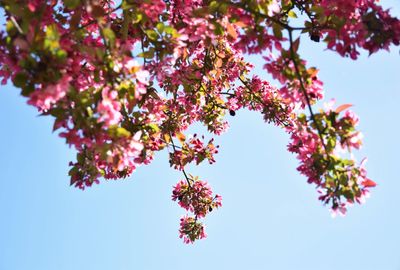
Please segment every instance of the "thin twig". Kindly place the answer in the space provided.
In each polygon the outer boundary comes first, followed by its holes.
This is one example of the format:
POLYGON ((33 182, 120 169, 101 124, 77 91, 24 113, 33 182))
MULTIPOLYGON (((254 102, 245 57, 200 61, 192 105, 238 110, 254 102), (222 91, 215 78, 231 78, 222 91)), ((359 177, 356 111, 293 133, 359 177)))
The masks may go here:
POLYGON ((24 34, 22 29, 16 20, 14 16, 11 16, 10 19, 14 25, 17 29, 20 34, 24 34))
POLYGON ((323 133, 321 128, 315 118, 315 114, 314 113, 311 105, 311 101, 309 97, 302 78, 295 56, 295 52, 293 46, 293 38, 292 31, 288 30, 289 34, 290 47, 290 51, 291 59, 294 65, 296 76, 300 83, 300 88, 305 98, 307 105, 311 118, 315 124, 317 129, 318 134, 320 138, 322 144, 327 155, 329 156, 326 145, 323 138, 323 133))
MULTIPOLYGON (((184 168, 184 166, 182 166, 180 159, 179 161, 179 166, 180 166, 185 178, 187 183, 188 183, 189 188, 191 188, 190 178, 188 176, 184 168)), ((174 152, 176 152, 176 150, 177 146, 175 146, 172 135, 171 131, 169 135, 170 136, 171 142, 171 144, 173 148, 174 152)))

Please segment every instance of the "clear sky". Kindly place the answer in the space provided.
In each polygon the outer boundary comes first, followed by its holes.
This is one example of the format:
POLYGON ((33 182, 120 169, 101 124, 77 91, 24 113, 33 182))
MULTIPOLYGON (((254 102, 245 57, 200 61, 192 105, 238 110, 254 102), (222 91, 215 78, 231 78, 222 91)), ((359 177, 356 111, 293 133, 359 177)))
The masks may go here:
MULTIPOLYGON (((346 270, 400 270, 400 212, 399 141, 400 63, 399 48, 368 57, 364 54, 356 63, 324 50, 318 43, 303 43, 302 49, 310 64, 320 68, 328 99, 336 96, 338 103, 352 103, 361 120, 360 129, 365 134, 364 147, 357 155, 360 161, 366 155, 369 159, 367 166, 370 177, 379 184, 365 205, 352 207, 345 218, 332 219, 327 208, 318 201, 316 192, 296 170, 297 159, 285 150, 288 138, 280 129, 266 125, 259 114, 241 111, 234 117, 230 117, 231 130, 216 140, 221 145, 216 164, 193 167, 188 171, 209 181, 215 191, 223 196, 223 207, 209 215, 206 221, 208 238, 193 245, 185 245, 178 237, 179 218, 185 212, 170 199, 172 186, 181 178, 181 174, 169 168, 166 152, 159 153, 151 165, 142 167, 127 180, 105 182, 84 191, 69 187, 68 162, 74 159, 74 152, 56 134, 52 134, 52 118, 40 116, 12 86, 0 87, 0 216, 0 270, 122 270, 197 269, 346 270)), ((382 1, 386 6, 394 6, 399 15, 400 5, 398 0, 382 1)), ((262 61, 256 59, 256 64, 262 66, 262 61)), ((259 68, 257 73, 263 76, 264 72, 259 68)))

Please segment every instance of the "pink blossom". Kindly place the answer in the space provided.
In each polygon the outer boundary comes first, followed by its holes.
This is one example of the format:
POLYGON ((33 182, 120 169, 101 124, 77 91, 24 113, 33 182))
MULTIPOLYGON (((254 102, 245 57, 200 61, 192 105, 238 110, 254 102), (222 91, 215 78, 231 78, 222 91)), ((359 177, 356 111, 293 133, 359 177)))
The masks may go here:
POLYGON ((268 16, 272 16, 280 12, 281 8, 277 0, 272 0, 270 4, 268 6, 268 16))
POLYGON ((206 182, 196 179, 187 179, 192 184, 188 185, 187 181, 182 180, 174 187, 172 195, 172 200, 177 201, 180 206, 186 210, 195 214, 198 218, 204 217, 215 208, 222 207, 222 197, 218 195, 213 196, 212 191, 210 187, 206 182))
POLYGON ((70 85, 69 83, 71 79, 70 75, 65 75, 55 84, 51 84, 42 89, 34 91, 30 96, 30 99, 28 100, 28 104, 35 106, 41 111, 46 111, 50 109, 53 104, 54 104, 65 96, 68 90, 70 85))
POLYGON ((345 216, 347 211, 346 206, 345 204, 341 204, 338 206, 336 206, 331 209, 330 208, 331 216, 334 218, 338 216, 339 215, 343 217, 345 216))
POLYGON ((121 104, 120 103, 117 99, 118 94, 115 90, 111 90, 108 88, 104 88, 102 91, 102 99, 100 103, 99 103, 97 107, 97 112, 101 115, 97 122, 103 122, 106 127, 108 127, 112 125, 116 125, 120 122, 122 118, 122 114, 120 112, 121 108, 121 104))
POLYGON ((194 243, 195 240, 206 238, 207 236, 205 232, 205 226, 194 218, 186 215, 181 218, 180 221, 179 237, 182 238, 185 244, 194 243))

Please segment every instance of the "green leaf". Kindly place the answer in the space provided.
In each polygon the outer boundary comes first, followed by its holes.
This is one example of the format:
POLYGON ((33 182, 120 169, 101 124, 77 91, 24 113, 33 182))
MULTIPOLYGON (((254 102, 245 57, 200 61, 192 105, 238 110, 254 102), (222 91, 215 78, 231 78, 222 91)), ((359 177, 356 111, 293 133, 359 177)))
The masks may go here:
POLYGON ((159 33, 162 34, 164 31, 165 26, 164 25, 162 22, 158 22, 160 23, 157 23, 156 27, 159 33))
POLYGON ((93 112, 92 108, 88 106, 87 108, 86 106, 86 110, 88 117, 92 117, 93 116, 93 112))
POLYGON ((56 52, 56 56, 58 60, 65 60, 67 56, 67 52, 64 50, 61 49, 56 52))
POLYGON ((25 86, 28 78, 26 73, 22 72, 18 72, 20 73, 17 73, 13 79, 13 82, 14 86, 21 88, 25 86))
POLYGON ((122 127, 119 127, 115 125, 114 126, 110 126, 108 130, 109 135, 113 137, 117 137, 120 138, 125 137, 129 137, 131 136, 131 132, 122 127))
POLYGON ((174 38, 178 37, 179 35, 179 34, 174 27, 169 26, 165 26, 164 28, 164 32, 169 35, 170 35, 174 38))
MULTIPOLYGON (((78 168, 74 166, 75 167, 72 167, 69 171, 68 175, 71 176, 73 176, 79 172, 79 169, 78 168)), ((73 184, 72 182, 71 184, 73 184)))
POLYGON ((155 132, 159 132, 160 130, 157 124, 153 123, 149 123, 151 124, 146 125, 155 132))
POLYGON ((133 16, 132 21, 133 24, 139 23, 143 18, 143 14, 139 13, 135 13, 133 16))
POLYGON ((17 29, 13 23, 11 22, 13 21, 8 20, 10 21, 7 21, 6 25, 6 29, 7 33, 11 36, 13 36, 17 33, 17 29))
POLYGON ((54 24, 50 25, 49 24, 46 28, 45 33, 44 47, 52 52, 55 52, 60 46, 59 42, 60 36, 57 26, 54 24))
POLYGON ((288 16, 291 18, 298 18, 296 13, 292 10, 288 12, 288 16))
POLYGON ((33 91, 34 93, 35 88, 34 88, 33 84, 27 84, 29 85, 25 85, 22 90, 21 92, 21 96, 22 95, 26 97, 28 97, 33 91))
POLYGON ((85 157, 83 153, 78 153, 77 155, 77 159, 78 163, 83 164, 85 161, 85 157))
POLYGON ((78 7, 81 3, 81 1, 79 0, 65 0, 63 1, 65 6, 69 9, 74 9, 78 7))
POLYGON ((63 108, 57 108, 59 107, 50 109, 48 113, 53 116, 57 118, 61 118, 63 115, 64 117, 65 111, 63 108))
POLYGON ((218 10, 220 3, 219 5, 218 1, 212 1, 209 5, 209 6, 211 13, 212 13, 218 10))
POLYGON ((144 51, 144 52, 138 54, 139 57, 141 57, 145 58, 150 59, 154 57, 155 50, 154 48, 150 48, 148 51, 144 51))
POLYGON ((215 27, 214 32, 216 35, 223 35, 225 31, 224 27, 220 24, 216 22, 214 23, 215 27))
POLYGON ((158 39, 158 35, 156 31, 152 29, 147 30, 146 31, 145 30, 146 34, 150 40, 156 41, 158 39))
POLYGON ((109 45, 109 46, 113 47, 115 45, 115 41, 116 37, 115 34, 112 29, 107 27, 108 28, 103 28, 102 31, 104 37, 107 41, 109 45))
POLYGON ((131 133, 129 131, 122 127, 119 127, 116 129, 116 133, 117 137, 130 137, 131 135, 131 133))
POLYGON ((327 142, 327 147, 329 152, 330 151, 334 149, 336 145, 336 138, 334 137, 330 137, 327 142))

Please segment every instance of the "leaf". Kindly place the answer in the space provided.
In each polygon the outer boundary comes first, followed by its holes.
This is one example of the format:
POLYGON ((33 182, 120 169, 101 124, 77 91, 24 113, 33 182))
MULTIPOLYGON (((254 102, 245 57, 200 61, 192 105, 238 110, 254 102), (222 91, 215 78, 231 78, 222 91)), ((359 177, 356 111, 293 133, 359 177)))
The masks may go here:
POLYGON ((155 49, 154 48, 150 48, 149 51, 145 51, 141 53, 138 54, 138 57, 141 57, 149 59, 153 58, 155 53, 155 49))
POLYGON ((158 35, 156 31, 152 29, 147 30, 145 31, 147 36, 148 36, 149 39, 156 41, 158 39, 158 35))
POLYGON ((352 104, 345 104, 341 105, 338 107, 336 107, 338 108, 334 111, 339 114, 341 112, 353 106, 352 104))
POLYGON ((236 40, 238 36, 237 32, 233 25, 229 23, 227 23, 227 31, 230 36, 234 39, 236 40))
POLYGON ((159 132, 160 130, 160 129, 157 124, 153 123, 149 123, 151 124, 146 125, 155 132, 159 132))
POLYGON ((300 38, 297 38, 292 44, 293 51, 296 52, 298 51, 299 46, 300 42, 300 38))
POLYGON ((181 143, 185 142, 186 138, 184 134, 180 132, 178 132, 176 133, 176 137, 181 143))
POLYGON ((177 32, 176 29, 170 26, 164 26, 164 29, 163 29, 166 34, 175 35, 173 34, 177 32))
POLYGON ((134 24, 139 23, 143 18, 143 14, 139 13, 133 13, 135 14, 131 14, 133 15, 132 22, 134 24))
POLYGON ((233 23, 235 24, 235 25, 241 28, 244 28, 248 26, 244 21, 238 21, 233 23))
POLYGON ((363 186, 368 188, 369 187, 375 187, 376 185, 377 184, 373 181, 369 179, 367 179, 361 183, 363 186))
POLYGON ((61 50, 57 50, 56 54, 55 54, 58 60, 65 60, 67 57, 67 52, 65 50, 59 49, 61 50))
POLYGON ((60 46, 59 42, 60 36, 57 26, 55 24, 51 24, 51 25, 46 26, 46 37, 44 41, 44 47, 49 50, 55 52, 60 46))
POLYGON ((108 28, 103 28, 102 30, 104 37, 108 42, 110 46, 114 46, 116 37, 115 34, 112 29, 107 27, 108 28))
POLYGON ((78 7, 81 3, 81 1, 79 0, 65 0, 63 1, 65 6, 69 9, 74 9, 78 7))
POLYGON ((224 27, 220 24, 216 22, 214 24, 215 27, 214 32, 216 35, 223 35, 224 33, 224 27))
POLYGON ((296 13, 292 10, 288 12, 288 16, 291 18, 298 18, 296 13))
POLYGON ((16 74, 13 79, 14 86, 21 88, 25 86, 26 83, 28 78, 27 74, 23 72, 20 72, 16 74))
POLYGON ((13 36, 17 33, 17 29, 13 23, 11 22, 13 21, 8 20, 6 24, 6 29, 7 33, 11 36, 13 36))
POLYGON ((171 138, 168 134, 164 134, 164 139, 166 143, 170 143, 171 142, 171 138))
POLYGON ((223 63, 222 59, 218 58, 217 59, 215 63, 215 66, 218 68, 222 67, 223 63))
POLYGON ((281 39, 283 37, 282 32, 283 28, 279 25, 278 24, 274 24, 272 29, 275 36, 279 39, 281 39))
POLYGON ((156 27, 159 33, 162 34, 164 30, 165 25, 161 22, 157 23, 156 27))
POLYGON ((23 87, 21 93, 21 95, 25 96, 26 97, 27 97, 36 90, 35 89, 33 85, 34 84, 28 84, 24 86, 23 87))
MULTIPOLYGON (((72 167, 69 171, 68 175, 72 176, 76 174, 77 172, 78 174, 79 169, 78 168, 74 166, 75 167, 72 167)), ((71 182, 71 186, 73 183, 75 182, 71 182)))
POLYGON ((129 137, 131 136, 131 132, 122 127, 114 126, 110 126, 109 130, 108 131, 109 135, 113 137, 121 138, 125 137, 129 137))
POLYGON ((210 12, 214 12, 217 11, 220 5, 218 2, 219 1, 212 1, 209 5, 210 12))
POLYGON ((118 127, 116 130, 116 135, 119 137, 130 137, 131 135, 131 133, 129 131, 122 127, 118 127))

